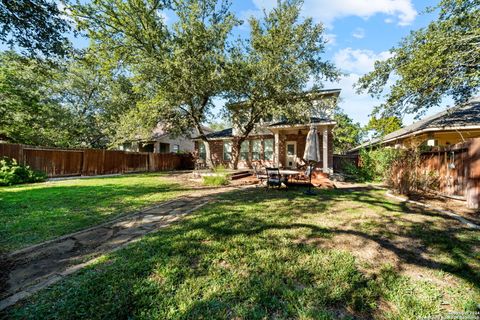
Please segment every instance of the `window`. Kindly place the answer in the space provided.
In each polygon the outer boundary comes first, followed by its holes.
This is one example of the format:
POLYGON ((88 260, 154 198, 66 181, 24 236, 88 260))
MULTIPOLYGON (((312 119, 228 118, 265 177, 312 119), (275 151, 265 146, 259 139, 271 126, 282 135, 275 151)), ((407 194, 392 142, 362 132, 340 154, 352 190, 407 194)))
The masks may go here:
POLYGON ((241 145, 240 152, 240 160, 248 160, 249 156, 249 141, 243 141, 241 145))
POLYGON ((252 160, 260 160, 261 158, 261 140, 253 140, 252 143, 252 160))
POLYGON ((269 140, 264 140, 264 154, 265 160, 268 160, 273 161, 274 149, 274 144, 272 139, 267 139, 269 140))
POLYGON ((179 153, 180 150, 179 145, 173 145, 172 148, 172 152, 175 153, 179 153))
POLYGON ((159 146, 159 153, 168 153, 170 148, 170 145, 166 143, 160 143, 159 146))
POLYGON ((230 141, 224 141, 223 146, 223 159, 226 160, 231 160, 232 156, 232 142, 230 141))
POLYGON ((206 160, 206 150, 205 145, 203 141, 199 141, 198 143, 199 157, 200 159, 205 160, 206 160))

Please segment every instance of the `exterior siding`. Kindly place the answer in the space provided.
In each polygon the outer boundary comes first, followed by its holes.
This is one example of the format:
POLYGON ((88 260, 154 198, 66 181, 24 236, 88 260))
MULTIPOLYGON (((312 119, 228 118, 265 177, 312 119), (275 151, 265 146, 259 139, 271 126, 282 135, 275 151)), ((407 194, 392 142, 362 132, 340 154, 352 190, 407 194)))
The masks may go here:
MULTIPOLYGON (((294 134, 280 134, 279 149, 279 162, 281 167, 285 167, 286 163, 286 141, 295 141, 297 145, 297 156, 300 160, 303 156, 305 149, 307 135, 305 130, 300 131, 300 133, 294 134)), ((234 137, 230 139, 226 139, 210 140, 209 143, 214 165, 223 165, 227 167, 233 167, 232 161, 224 160, 223 157, 223 147, 224 141, 233 141, 238 138, 234 137)), ((272 166, 274 165, 273 161, 265 160, 264 155, 263 144, 262 142, 261 159, 259 160, 252 160, 252 142, 249 145, 249 156, 247 161, 243 160, 239 160, 238 165, 238 169, 247 168, 253 168, 254 165, 264 166, 272 166)), ((332 126, 328 126, 328 167, 333 168, 333 137, 332 126)), ((261 140, 261 141, 274 139, 274 134, 269 135, 249 136, 245 141, 261 140)), ((323 139, 321 129, 318 133, 319 136, 320 156, 323 157, 323 139)), ((198 160, 199 154, 199 145, 200 141, 196 141, 194 155, 198 160)), ((323 168, 323 160, 316 165, 317 168, 323 168)), ((232 151, 232 158, 233 156, 233 149, 232 151)), ((300 163, 298 160, 298 166, 300 163)))

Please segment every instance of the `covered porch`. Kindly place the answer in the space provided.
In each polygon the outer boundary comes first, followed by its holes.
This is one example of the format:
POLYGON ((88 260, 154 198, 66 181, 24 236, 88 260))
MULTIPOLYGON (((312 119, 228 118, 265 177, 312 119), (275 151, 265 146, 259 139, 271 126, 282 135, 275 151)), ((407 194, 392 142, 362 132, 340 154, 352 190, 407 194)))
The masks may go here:
POLYGON ((298 168, 304 165, 303 157, 305 149, 307 135, 311 125, 313 125, 317 128, 320 144, 320 154, 321 160, 315 167, 325 173, 331 173, 333 164, 333 138, 332 131, 334 124, 332 121, 325 123, 306 124, 292 125, 274 125, 268 129, 273 133, 274 139, 274 149, 273 166, 281 168, 298 168))

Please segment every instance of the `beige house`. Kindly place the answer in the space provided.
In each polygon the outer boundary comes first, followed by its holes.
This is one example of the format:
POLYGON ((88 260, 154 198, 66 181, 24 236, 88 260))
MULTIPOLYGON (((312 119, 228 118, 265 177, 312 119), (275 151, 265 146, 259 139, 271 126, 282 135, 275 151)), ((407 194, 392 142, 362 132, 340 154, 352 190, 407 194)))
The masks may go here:
POLYGON ((375 139, 350 150, 350 154, 358 153, 361 148, 383 146, 401 148, 416 147, 420 146, 443 147, 463 142, 468 139, 480 137, 480 97, 477 97, 464 104, 453 107, 414 123, 406 127, 391 133, 380 139, 375 139))
MULTIPOLYGON (((321 152, 321 161, 317 164, 317 168, 321 168, 323 172, 331 172, 333 163, 333 138, 332 131, 336 123, 333 121, 332 108, 312 117, 307 122, 283 121, 260 122, 241 145, 238 168, 251 168, 258 165, 285 168, 297 168, 305 164, 303 157, 307 134, 311 126, 315 126, 318 132, 321 152)), ((234 128, 229 128, 224 130, 211 133, 207 135, 214 164, 232 167, 233 156, 232 149, 234 141, 239 139, 239 131, 234 128)), ((205 142, 196 137, 195 142, 195 154, 200 161, 205 161, 206 153, 205 142)), ((332 99, 336 103, 341 89, 332 90, 322 90, 316 99, 332 99)))
MULTIPOLYGON (((159 124, 153 131, 150 139, 146 140, 141 140, 133 142, 124 143, 119 149, 127 151, 143 152, 166 153, 193 153, 195 144, 191 137, 198 135, 195 129, 190 134, 184 135, 175 135, 171 134, 165 130, 163 125, 159 124)), ((203 130, 208 133, 212 132, 212 130, 204 126, 203 130)))

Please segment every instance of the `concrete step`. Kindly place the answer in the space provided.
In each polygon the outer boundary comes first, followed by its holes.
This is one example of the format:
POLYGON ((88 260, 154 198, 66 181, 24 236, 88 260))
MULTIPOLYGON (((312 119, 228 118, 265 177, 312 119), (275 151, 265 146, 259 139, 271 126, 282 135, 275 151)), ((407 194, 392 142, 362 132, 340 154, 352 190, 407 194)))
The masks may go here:
POLYGON ((249 171, 238 171, 240 172, 235 172, 235 173, 231 175, 231 180, 235 180, 250 176, 253 174, 249 171))

